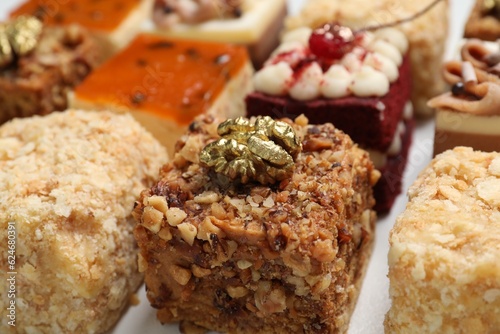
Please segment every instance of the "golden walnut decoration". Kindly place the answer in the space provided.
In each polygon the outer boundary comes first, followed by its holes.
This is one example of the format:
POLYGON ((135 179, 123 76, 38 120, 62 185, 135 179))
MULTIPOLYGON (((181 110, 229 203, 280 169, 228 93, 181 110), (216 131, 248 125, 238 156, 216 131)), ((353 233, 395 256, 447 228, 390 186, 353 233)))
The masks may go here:
POLYGON ((0 68, 5 67, 13 63, 16 56, 19 57, 25 56, 34 50, 42 33, 43 25, 36 17, 21 16, 16 19, 5 24, 0 24, 0 68))
POLYGON ((272 184, 290 177, 295 165, 294 160, 302 149, 300 139, 290 125, 281 121, 276 121, 267 116, 258 116, 253 124, 246 118, 229 119, 218 126, 218 133, 222 138, 207 145, 200 153, 200 159, 201 163, 228 177, 233 180, 239 178, 242 184, 254 180, 262 184, 272 184))

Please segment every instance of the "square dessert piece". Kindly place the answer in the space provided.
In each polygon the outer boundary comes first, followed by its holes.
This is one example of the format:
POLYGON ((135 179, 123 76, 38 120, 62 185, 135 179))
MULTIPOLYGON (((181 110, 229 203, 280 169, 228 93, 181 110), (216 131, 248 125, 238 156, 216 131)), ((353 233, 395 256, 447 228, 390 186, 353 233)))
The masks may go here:
MULTIPOLYGON (((410 45, 409 53, 412 75, 412 102, 415 110, 415 114, 419 117, 431 117, 432 109, 427 106, 427 100, 445 91, 445 84, 439 74, 441 69, 445 49, 445 45, 448 34, 448 0, 443 0, 422 15, 409 22, 399 26, 407 37, 410 45)), ((395 22, 402 19, 411 18, 431 4, 435 0, 407 1, 381 0, 377 1, 355 0, 344 1, 340 0, 309 0, 298 15, 289 17, 285 22, 286 29, 290 30, 305 26, 315 28, 329 22, 336 22, 357 29, 395 22)))
POLYGON ((413 128, 412 109, 410 98, 411 83, 410 66, 407 54, 408 43, 406 37, 400 31, 391 28, 373 32, 354 32, 349 28, 333 24, 328 24, 313 31, 308 28, 300 28, 291 31, 283 36, 283 41, 263 67, 254 76, 255 91, 246 97, 247 115, 267 115, 273 117, 295 117, 304 113, 313 124, 331 123, 348 134, 357 143, 368 151, 377 168, 384 172, 375 190, 376 208, 378 212, 388 211, 401 189, 401 181, 411 140, 413 128))
POLYGON ((134 224, 131 214, 134 202, 142 189, 150 186, 157 177, 160 166, 168 160, 165 149, 129 115, 119 115, 108 112, 91 112, 71 110, 40 117, 17 119, 0 126, 0 241, 4 250, 0 256, 3 279, 10 278, 1 289, 0 307, 4 310, 0 325, 0 332, 4 334, 29 333, 107 333, 118 320, 144 278, 137 270, 137 247, 132 233, 134 224))
POLYGON ((366 153, 353 143, 349 137, 331 125, 308 125, 304 116, 292 121, 274 121, 268 117, 230 120, 219 125, 209 116, 194 122, 188 134, 183 136, 173 161, 162 168, 160 179, 152 188, 143 192, 134 211, 138 224, 134 232, 140 248, 139 269, 144 272, 148 297, 161 323, 180 322, 181 330, 196 328, 231 333, 346 333, 373 245, 376 215, 373 210, 372 187, 379 175, 366 153))
POLYGON ((104 64, 84 81, 75 91, 71 103, 72 107, 87 109, 108 109, 124 112, 131 112, 134 116, 140 122, 173 153, 176 140, 181 136, 196 116, 204 113, 227 117, 236 117, 244 114, 244 97, 251 89, 251 78, 253 71, 246 49, 241 46, 217 43, 167 39, 157 35, 140 34, 127 48, 104 64))
POLYGON ((390 236, 389 269, 391 308, 386 316, 385 327, 386 333, 497 333, 500 326, 500 261, 500 152, 489 153, 474 151, 470 148, 459 147, 438 155, 420 175, 409 191, 409 202, 405 211, 399 216, 390 236))
POLYGON ((279 43, 279 34, 283 28, 283 21, 287 12, 287 5, 286 0, 223 0, 201 1, 186 0, 182 1, 168 0, 155 0, 153 17, 157 30, 166 36, 184 39, 193 39, 246 45, 255 68, 259 68, 279 43))
POLYGON ((500 2, 493 0, 476 0, 475 4, 471 12, 465 27, 464 36, 467 38, 477 38, 482 40, 495 41, 500 38, 500 2))
POLYGON ((68 105, 67 95, 98 63, 98 53, 94 42, 86 31, 77 26, 59 27, 50 27, 44 26, 36 19, 32 17, 17 18, 6 23, 8 33, 0 30, 0 40, 11 49, 10 56, 1 55, 0 64, 0 124, 5 122, 15 117, 25 117, 35 115, 44 115, 52 112, 65 110, 68 105), (24 46, 16 45, 15 35, 23 35, 31 37, 29 50, 20 50, 24 46))
POLYGON ((444 68, 444 76, 447 82, 452 86, 451 91, 429 101, 429 106, 436 108, 436 116, 434 146, 434 155, 457 146, 470 146, 476 150, 489 151, 500 151, 500 52, 493 52, 484 42, 477 40, 469 40, 463 46, 461 52, 462 60, 448 62, 444 68))
POLYGON ((77 24, 89 30, 100 46, 100 61, 105 60, 128 44, 140 31, 143 24, 150 15, 153 3, 153 0, 107 0, 103 1, 87 0, 71 0, 57 1, 35 0, 27 0, 10 14, 13 18, 22 15, 32 15, 39 18, 45 23, 49 25, 64 25, 77 24))

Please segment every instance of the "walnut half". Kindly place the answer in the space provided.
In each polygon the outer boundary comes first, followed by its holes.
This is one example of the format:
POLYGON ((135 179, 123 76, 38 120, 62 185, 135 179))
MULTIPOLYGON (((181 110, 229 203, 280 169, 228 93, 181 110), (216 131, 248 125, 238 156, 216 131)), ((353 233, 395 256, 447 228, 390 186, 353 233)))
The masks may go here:
POLYGON ((275 121, 267 116, 258 116, 253 124, 248 120, 243 118, 231 119, 219 124, 218 133, 222 138, 207 145, 200 153, 200 162, 206 166, 214 168, 216 172, 224 175, 233 180, 239 178, 243 184, 253 180, 263 184, 272 184, 290 177, 295 165, 294 160, 302 148, 299 138, 292 127, 285 122, 275 121))

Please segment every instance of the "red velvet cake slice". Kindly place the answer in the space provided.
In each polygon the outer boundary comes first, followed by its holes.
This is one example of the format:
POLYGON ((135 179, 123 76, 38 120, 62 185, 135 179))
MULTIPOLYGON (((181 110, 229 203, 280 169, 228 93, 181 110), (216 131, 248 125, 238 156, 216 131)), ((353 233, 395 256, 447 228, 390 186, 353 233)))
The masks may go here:
POLYGON ((353 140, 369 151, 376 166, 383 173, 375 191, 376 208, 379 213, 389 211, 396 197, 401 191, 401 179, 404 171, 413 128, 412 107, 410 100, 411 88, 410 64, 407 57, 408 41, 400 31, 390 28, 372 32, 363 31, 353 32, 348 28, 333 24, 328 24, 314 31, 308 28, 300 28, 284 35, 282 43, 260 71, 254 77, 255 92, 246 97, 247 112, 250 116, 259 115, 268 115, 274 117, 295 117, 304 113, 313 124, 331 123, 351 136, 353 140))

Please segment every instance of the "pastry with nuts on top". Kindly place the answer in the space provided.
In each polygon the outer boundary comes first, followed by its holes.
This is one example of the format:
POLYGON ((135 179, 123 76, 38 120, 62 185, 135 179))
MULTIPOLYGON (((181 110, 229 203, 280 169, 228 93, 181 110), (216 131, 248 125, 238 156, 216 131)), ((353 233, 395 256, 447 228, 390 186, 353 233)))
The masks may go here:
POLYGON ((367 153, 355 145, 348 136, 331 125, 309 125, 302 115, 293 122, 289 120, 276 121, 268 117, 230 119, 220 124, 212 117, 199 118, 189 127, 190 131, 179 140, 173 161, 163 166, 159 180, 154 186, 143 192, 134 211, 138 224, 134 232, 140 248, 139 270, 144 272, 148 298, 152 306, 158 310, 157 317, 161 323, 179 322, 182 332, 211 330, 236 333, 346 333, 372 249, 376 216, 373 207, 372 187, 379 177, 367 153))
POLYGON ((104 1, 88 0, 60 0, 56 1, 36 0, 27 0, 10 13, 10 17, 18 17, 22 15, 32 15, 43 21, 48 26, 66 26, 75 24, 87 29, 99 47, 99 62, 102 62, 123 48, 141 31, 143 23, 147 20, 154 0, 108 0, 104 1))
POLYGON ((0 25, 0 106, 0 124, 16 117, 28 117, 34 115, 45 115, 54 111, 64 111, 68 106, 67 94, 88 75, 98 62, 98 51, 88 32, 78 26, 56 27, 48 27, 33 17, 23 16, 0 25))

